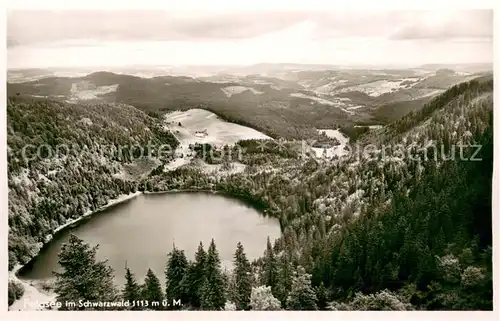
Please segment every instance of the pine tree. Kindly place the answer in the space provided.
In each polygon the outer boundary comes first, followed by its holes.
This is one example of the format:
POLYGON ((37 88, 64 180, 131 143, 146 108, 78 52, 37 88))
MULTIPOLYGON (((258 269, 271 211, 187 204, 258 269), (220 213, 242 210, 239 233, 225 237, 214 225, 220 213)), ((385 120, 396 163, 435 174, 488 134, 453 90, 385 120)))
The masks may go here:
POLYGON ((201 308, 204 310, 221 310, 224 306, 225 302, 224 287, 224 283, 220 265, 220 261, 213 238, 209 247, 204 267, 205 279, 201 291, 201 308))
POLYGON ((176 249, 174 244, 173 251, 168 254, 168 260, 165 272, 166 280, 166 296, 167 302, 172 302, 175 300, 181 300, 181 302, 188 302, 188 297, 183 286, 182 285, 182 281, 186 274, 188 266, 188 262, 185 255, 183 250, 176 249))
POLYGON ((184 277, 181 283, 182 284, 183 292, 186 294, 187 298, 186 304, 188 304, 195 308, 199 308, 201 303, 201 289, 204 282, 205 277, 204 270, 204 266, 206 259, 207 255, 204 249, 201 241, 195 254, 195 262, 190 262, 184 275, 184 277))
POLYGON ((276 294, 276 298, 284 305, 286 304, 286 300, 291 289, 292 283, 293 271, 293 267, 286 254, 284 252, 278 260, 278 278, 275 292, 276 294))
POLYGON ((264 262, 263 267, 263 276, 262 274, 263 281, 262 283, 267 286, 271 287, 272 292, 276 297, 276 288, 278 277, 278 269, 277 262, 269 237, 267 239, 267 248, 265 252, 264 262))
POLYGON ((112 268, 106 265, 107 261, 96 262, 96 252, 99 246, 91 247, 76 236, 71 234, 67 243, 63 245, 59 257, 59 263, 64 272, 60 273, 54 272, 56 277, 56 281, 54 290, 57 295, 55 300, 62 303, 62 309, 72 309, 72 304, 64 304, 71 301, 77 305, 73 309, 86 309, 78 306, 78 300, 94 302, 115 301, 117 298, 117 291, 113 282, 114 277, 112 268))
POLYGON ((316 295, 311 285, 310 275, 306 273, 303 267, 298 266, 297 271, 294 276, 292 280, 292 287, 289 295, 287 299, 287 310, 317 310, 317 300, 316 295))
MULTIPOLYGON (((222 274, 225 280, 225 283, 226 304, 229 302, 233 304, 238 301, 238 294, 235 277, 235 274, 230 271, 226 271, 222 274)), ((235 309, 237 308, 235 304, 235 309)))
POLYGON ((129 301, 131 305, 131 310, 137 310, 141 307, 137 305, 133 305, 132 302, 136 301, 141 299, 141 288, 140 286, 137 282, 135 276, 128 267, 127 269, 126 267, 126 273, 125 277, 126 279, 126 283, 124 288, 122 292, 122 296, 125 301, 129 301))
POLYGON ((328 301, 328 291, 323 282, 321 282, 319 286, 314 289, 314 291, 316 294, 317 299, 317 303, 319 310, 326 310, 328 301))
POLYGON ((252 276, 250 263, 246 257, 243 246, 240 242, 238 242, 236 251, 234 257, 234 283, 236 295, 235 302, 237 309, 241 310, 245 310, 249 308, 250 297, 251 293, 252 285, 252 276))
POLYGON ((142 294, 142 300, 146 301, 145 309, 162 310, 163 308, 162 302, 164 298, 160 282, 160 281, 151 269, 148 269, 144 283, 142 294))

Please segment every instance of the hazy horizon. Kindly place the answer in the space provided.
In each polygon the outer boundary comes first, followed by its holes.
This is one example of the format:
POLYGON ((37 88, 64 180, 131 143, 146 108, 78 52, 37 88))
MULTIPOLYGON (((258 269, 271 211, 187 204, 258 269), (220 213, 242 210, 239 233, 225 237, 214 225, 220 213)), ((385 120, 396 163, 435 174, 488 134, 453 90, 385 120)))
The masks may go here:
POLYGON ((417 66, 425 64, 450 64, 493 63, 493 10, 431 11, 393 11, 304 11, 265 11, 237 12, 229 14, 210 14, 201 12, 147 11, 9 11, 7 17, 7 69, 48 68, 110 68, 140 65, 144 68, 158 66, 245 66, 259 64, 313 64, 340 66, 417 66))
POLYGON ((158 69, 203 67, 208 68, 240 68, 264 65, 287 65, 327 67, 346 68, 385 68, 389 69, 394 68, 418 68, 423 66, 442 65, 458 66, 477 65, 493 65, 493 62, 486 61, 482 62, 478 61, 479 62, 452 62, 442 63, 438 62, 432 63, 433 62, 418 64, 337 64, 321 64, 307 63, 285 62, 279 62, 273 63, 261 62, 249 64, 228 64, 224 65, 212 64, 186 64, 170 65, 166 64, 160 65, 135 64, 112 66, 99 65, 77 66, 56 66, 28 67, 8 67, 7 70, 26 70, 30 69, 53 70, 96 70, 104 68, 105 70, 107 68, 111 70, 126 69, 138 69, 142 68, 147 69, 158 69))

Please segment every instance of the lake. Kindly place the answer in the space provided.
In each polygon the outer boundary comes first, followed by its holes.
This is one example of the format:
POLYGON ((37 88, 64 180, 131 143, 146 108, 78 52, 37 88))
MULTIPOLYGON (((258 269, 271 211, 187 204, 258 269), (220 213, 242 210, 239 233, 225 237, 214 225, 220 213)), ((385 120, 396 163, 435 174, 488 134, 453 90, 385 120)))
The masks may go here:
POLYGON ((177 248, 184 250, 188 260, 194 260, 194 255, 201 240, 206 251, 212 238, 214 238, 222 266, 230 268, 237 242, 242 241, 247 257, 251 260, 262 256, 266 247, 267 237, 272 241, 280 236, 280 227, 277 219, 264 216, 254 208, 241 201, 219 194, 200 192, 181 192, 177 193, 143 194, 97 213, 76 227, 61 231, 45 246, 39 254, 20 274, 20 278, 41 280, 51 278, 53 271, 60 271, 57 255, 63 243, 67 242, 70 232, 92 245, 100 244, 96 255, 99 260, 108 259, 108 263, 115 271, 117 285, 124 284, 125 263, 142 283, 148 268, 151 268, 164 284, 164 271, 168 254, 172 249, 174 243, 177 248))

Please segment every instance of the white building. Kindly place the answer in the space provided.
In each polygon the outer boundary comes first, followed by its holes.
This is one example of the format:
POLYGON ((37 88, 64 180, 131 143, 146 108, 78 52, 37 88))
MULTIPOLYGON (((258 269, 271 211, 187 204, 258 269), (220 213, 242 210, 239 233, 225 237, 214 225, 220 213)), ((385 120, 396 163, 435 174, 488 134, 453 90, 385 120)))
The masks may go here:
POLYGON ((201 131, 196 131, 195 134, 196 137, 203 138, 207 136, 208 134, 206 129, 205 129, 201 131))

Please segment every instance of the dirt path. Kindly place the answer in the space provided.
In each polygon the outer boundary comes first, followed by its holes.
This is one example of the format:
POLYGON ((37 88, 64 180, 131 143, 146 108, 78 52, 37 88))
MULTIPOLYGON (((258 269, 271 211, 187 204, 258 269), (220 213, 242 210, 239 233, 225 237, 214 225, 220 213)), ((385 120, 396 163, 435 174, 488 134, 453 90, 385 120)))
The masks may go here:
POLYGON ((54 302, 56 297, 55 293, 50 293, 37 288, 33 284, 35 283, 32 281, 24 280, 20 279, 16 276, 16 272, 22 267, 19 265, 11 271, 9 271, 9 281, 15 281, 21 284, 24 288, 24 292, 22 296, 11 305, 8 309, 10 311, 36 311, 47 310, 41 306, 43 305, 47 305, 51 302, 54 302))

